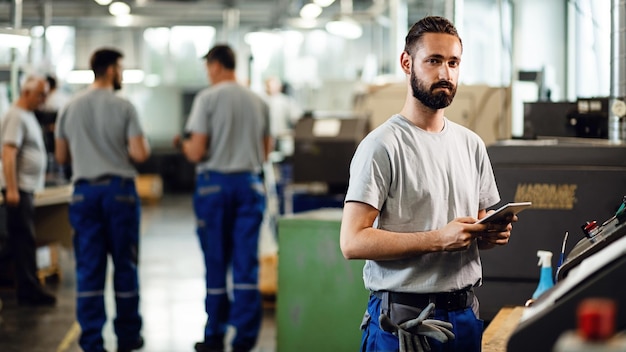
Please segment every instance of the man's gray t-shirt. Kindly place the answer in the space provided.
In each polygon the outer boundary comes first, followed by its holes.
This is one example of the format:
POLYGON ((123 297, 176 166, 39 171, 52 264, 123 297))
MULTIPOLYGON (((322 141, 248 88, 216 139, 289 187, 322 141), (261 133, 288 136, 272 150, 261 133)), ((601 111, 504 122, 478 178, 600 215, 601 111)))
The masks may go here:
MULTIPOLYGON (((395 115, 365 137, 358 147, 350 166, 350 180, 345 201, 356 201, 368 204, 380 211, 374 227, 395 232, 422 232, 441 228, 455 218, 469 216, 477 217, 479 211, 497 203, 500 199, 492 169, 483 141, 472 131, 446 119, 444 129, 438 133, 427 132, 417 127, 400 115, 395 115)), ((364 269, 364 282, 367 289, 374 291, 385 290, 399 292, 427 293, 452 291, 480 284, 483 275, 476 241, 467 250, 455 252, 434 252, 399 260, 377 261, 367 260, 364 269)))
POLYGON ((235 82, 224 82, 205 89, 198 93, 194 100, 186 126, 186 131, 204 134, 208 136, 208 149, 204 160, 197 165, 197 171, 215 171, 224 173, 243 172, 260 172, 264 158, 264 137, 269 136, 269 110, 267 104, 256 94, 235 82))
POLYGON ((104 89, 90 88, 81 92, 64 107, 59 114, 56 125, 55 136, 68 142, 72 163, 73 181, 81 179, 92 179, 106 175, 113 175, 131 178, 136 176, 136 170, 131 162, 128 151, 128 138, 144 135, 134 106, 127 100, 116 95, 112 90, 104 89))
MULTIPOLYGON (((47 161, 47 154, 44 143, 42 129, 33 112, 25 110, 13 105, 6 113, 1 122, 1 132, 0 136, 1 144, 12 144, 18 148, 16 160, 18 189, 29 192, 33 192, 44 187, 47 161)), ((4 173, 0 172, 1 176, 2 188, 6 187, 6 182, 4 178, 4 173)))

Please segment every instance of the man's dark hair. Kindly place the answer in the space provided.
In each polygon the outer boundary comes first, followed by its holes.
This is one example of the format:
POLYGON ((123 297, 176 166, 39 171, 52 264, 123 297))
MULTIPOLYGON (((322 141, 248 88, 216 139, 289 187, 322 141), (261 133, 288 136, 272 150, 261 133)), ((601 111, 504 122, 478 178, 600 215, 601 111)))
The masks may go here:
POLYGON ((55 77, 53 75, 49 74, 45 77, 48 83, 50 91, 56 89, 57 85, 57 81, 55 77))
POLYGON ((425 33, 440 33, 453 35, 458 38, 462 48, 462 42, 454 25, 448 19, 438 16, 428 16, 415 23, 410 29, 405 39, 405 46, 404 50, 410 55, 413 56, 421 39, 425 33))
POLYGON ((230 70, 234 70, 236 65, 236 59, 235 54, 231 47, 224 44, 216 45, 204 56, 208 63, 215 61, 219 62, 223 67, 230 70))
POLYGON ((113 49, 104 48, 96 51, 92 54, 90 61, 90 66, 94 74, 95 78, 98 78, 104 76, 108 68, 112 65, 117 64, 118 60, 124 56, 120 51, 113 49))

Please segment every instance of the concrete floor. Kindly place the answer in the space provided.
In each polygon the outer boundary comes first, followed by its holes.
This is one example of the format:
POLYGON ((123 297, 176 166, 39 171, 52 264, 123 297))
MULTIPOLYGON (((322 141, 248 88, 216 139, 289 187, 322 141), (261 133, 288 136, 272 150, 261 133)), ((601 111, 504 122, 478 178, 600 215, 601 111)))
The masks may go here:
MULTIPOLYGON (((154 352, 179 352, 194 351, 194 344, 202 339, 206 315, 204 311, 204 270, 201 252, 195 235, 194 220, 191 203, 191 195, 167 195, 156 204, 144 204, 142 208, 142 233, 140 245, 140 266, 141 311, 143 318, 143 335, 146 345, 139 351, 154 352)), ((57 294, 58 304, 54 307, 23 307, 16 304, 13 290, 6 287, 0 290, 3 306, 0 312, 0 352, 51 352, 76 352, 81 351, 77 344, 80 329, 75 320, 75 296, 73 258, 71 250, 61 248, 59 253, 62 272, 60 280, 47 284, 57 294)), ((266 306, 261 332, 254 352, 267 352, 276 351, 276 328, 274 309, 266 306)), ((114 309, 113 293, 110 280, 107 284, 106 303, 109 318, 103 332, 107 351, 116 351, 116 339, 111 325, 114 309)))

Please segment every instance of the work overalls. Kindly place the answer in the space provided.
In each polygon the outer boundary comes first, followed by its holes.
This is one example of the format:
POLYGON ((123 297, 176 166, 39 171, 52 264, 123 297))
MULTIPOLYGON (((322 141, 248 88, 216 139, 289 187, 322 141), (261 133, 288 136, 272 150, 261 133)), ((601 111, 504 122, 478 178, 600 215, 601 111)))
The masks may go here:
POLYGON ((265 198, 263 183, 258 175, 250 172, 224 173, 205 171, 198 174, 196 181, 196 191, 194 195, 194 208, 197 219, 197 233, 204 256, 206 271, 206 294, 205 307, 208 317, 205 329, 205 344, 211 347, 222 348, 227 325, 236 327, 236 334, 231 342, 234 350, 251 350, 254 346, 261 326, 262 310, 261 296, 258 287, 258 273, 259 269, 258 254, 259 233, 264 214, 265 198), (232 293, 227 292, 226 279, 229 268, 232 273, 232 293))
POLYGON ((76 261, 77 299, 77 318, 82 331, 79 343, 83 350, 91 352, 104 351, 102 329, 106 321, 104 293, 107 269, 107 260, 110 253, 114 267, 113 280, 117 314, 113 322, 114 330, 117 336, 119 349, 134 345, 139 338, 142 322, 139 312, 139 287, 137 270, 140 214, 140 204, 133 179, 123 178, 116 176, 104 176, 93 180, 79 180, 75 182, 72 202, 69 209, 70 221, 74 231, 74 246, 76 261))

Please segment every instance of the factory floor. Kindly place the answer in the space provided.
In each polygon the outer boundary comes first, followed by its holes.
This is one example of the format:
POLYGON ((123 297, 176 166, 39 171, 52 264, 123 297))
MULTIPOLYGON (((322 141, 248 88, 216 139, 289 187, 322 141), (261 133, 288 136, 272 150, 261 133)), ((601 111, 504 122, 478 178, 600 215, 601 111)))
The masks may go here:
MULTIPOLYGON (((206 315, 204 311, 204 272, 202 256, 194 230, 194 220, 190 194, 166 195, 160 201, 142 206, 142 231, 140 247, 140 277, 141 311, 143 318, 143 335, 146 345, 139 351, 154 352, 179 352, 194 351, 194 344, 202 339, 206 315)), ((77 342, 80 330, 75 319, 75 290, 73 253, 69 250, 59 247, 60 279, 48 281, 47 285, 56 294, 58 301, 56 307, 30 307, 18 306, 14 297, 14 291, 9 287, 0 287, 0 295, 3 305, 0 311, 0 352, 80 352, 77 342)), ((276 351, 276 327, 274 310, 269 299, 264 306, 264 317, 258 342, 253 352, 267 352, 276 351)), ((107 283, 106 302, 109 319, 104 328, 105 349, 116 352, 116 341, 111 322, 114 312, 114 304, 110 275, 107 283)))

